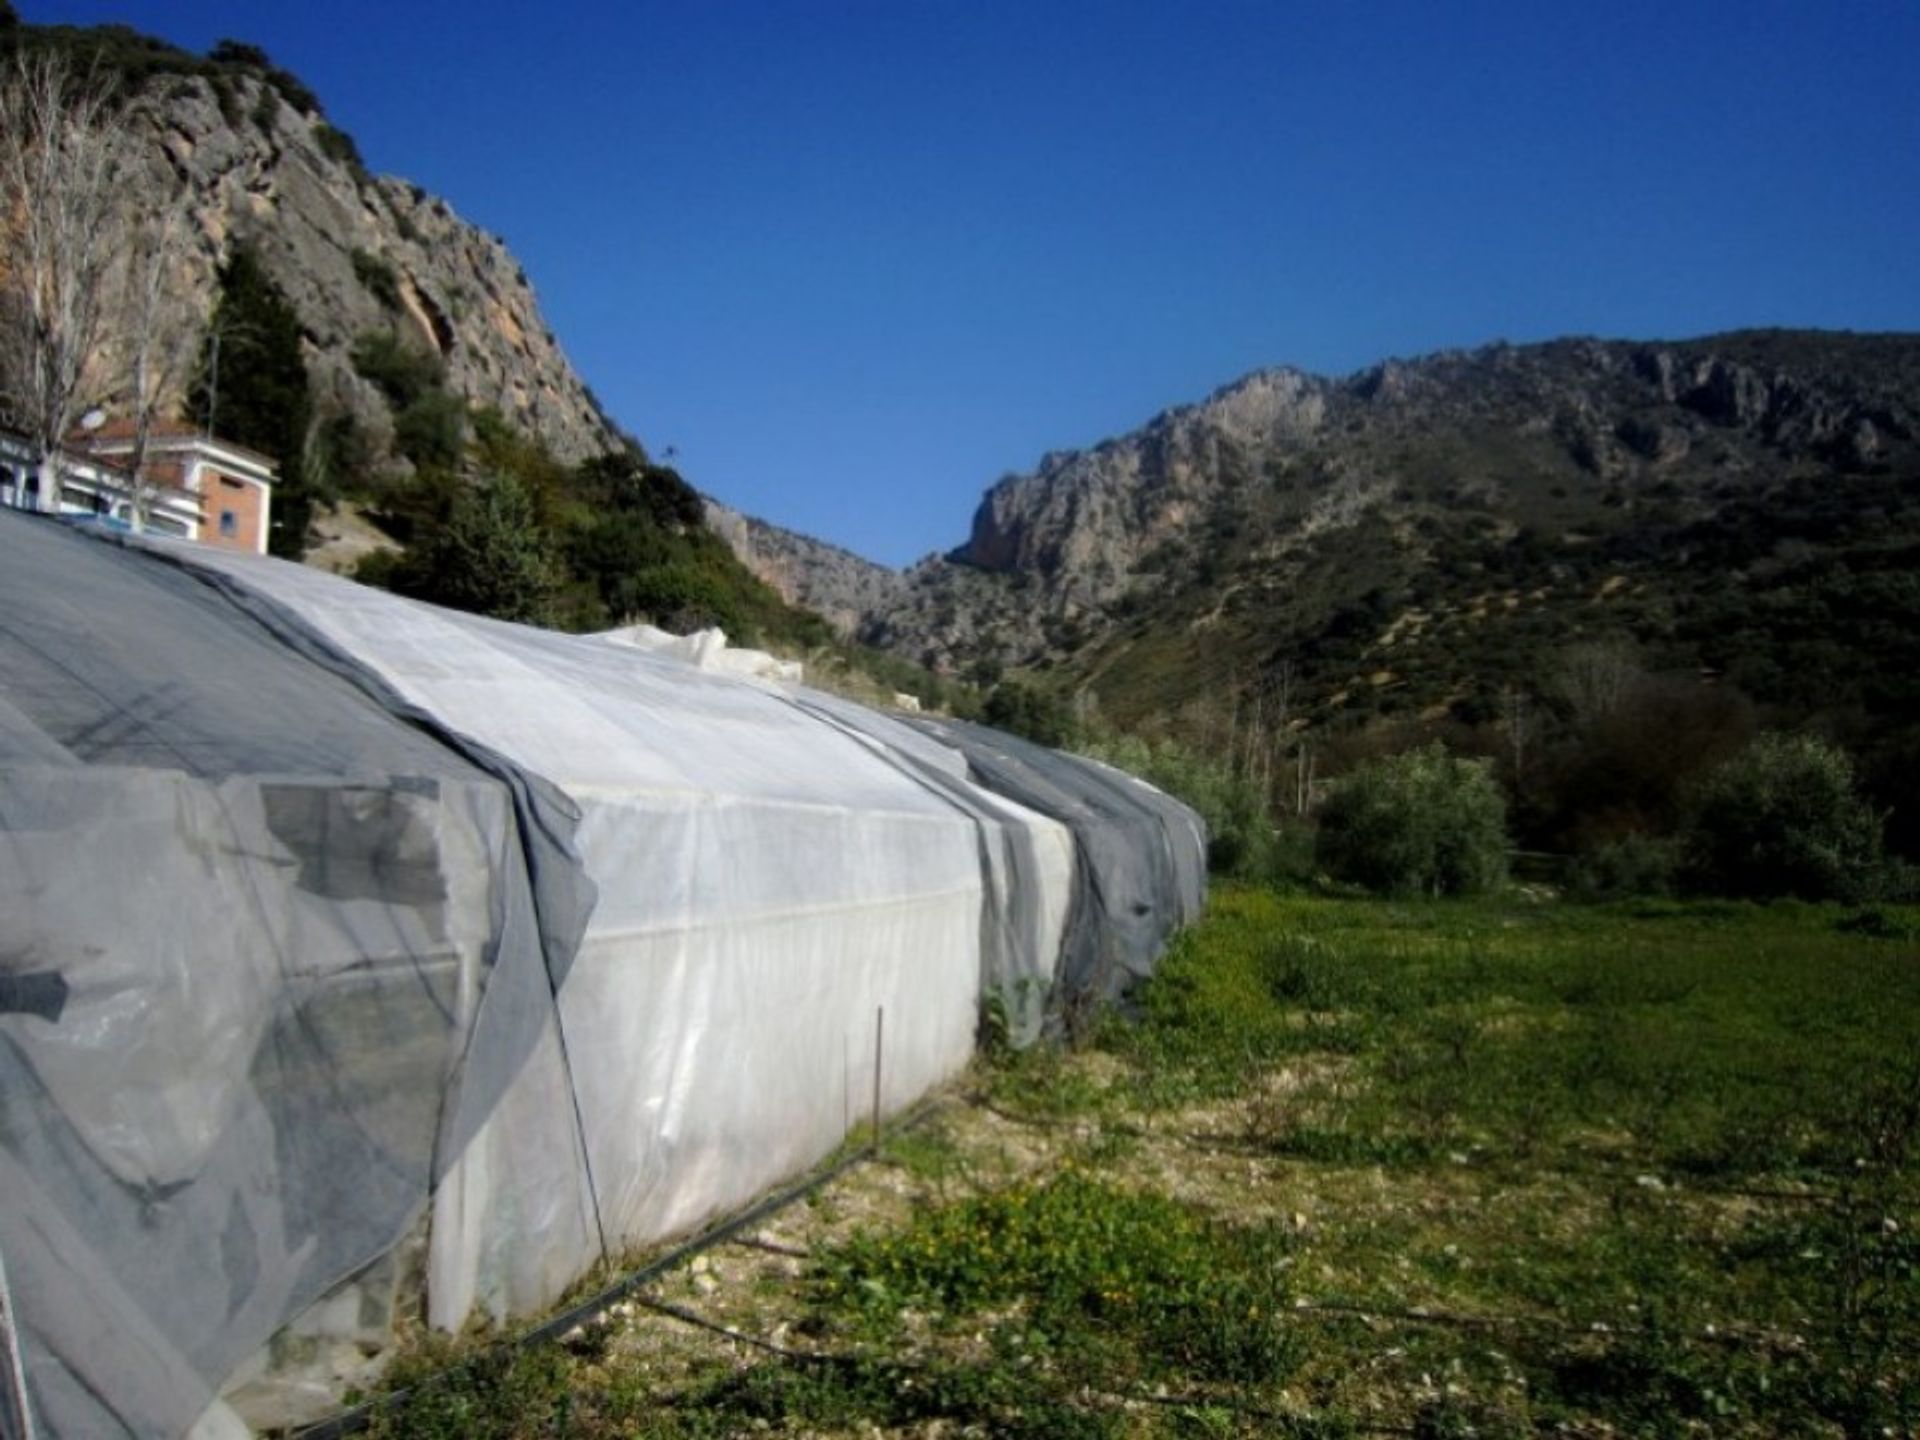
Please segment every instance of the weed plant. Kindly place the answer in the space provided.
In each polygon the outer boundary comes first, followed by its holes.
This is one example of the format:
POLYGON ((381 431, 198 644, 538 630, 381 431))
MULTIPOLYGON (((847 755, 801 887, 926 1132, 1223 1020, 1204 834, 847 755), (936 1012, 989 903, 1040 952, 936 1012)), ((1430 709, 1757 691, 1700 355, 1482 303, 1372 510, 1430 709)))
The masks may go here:
POLYGON ((1171 1376, 1205 1384, 1265 1386, 1284 1376, 1291 1363, 1290 1338, 1278 1323, 1286 1302, 1280 1282, 1286 1241, 1270 1227, 1233 1227, 1158 1194, 1131 1191, 1075 1168, 1050 1178, 1015 1184, 930 1210, 900 1232, 856 1237, 821 1265, 817 1279, 821 1301, 868 1338, 883 1338, 893 1331, 903 1310, 919 1311, 943 1325, 973 1325, 983 1315, 994 1316, 996 1349, 1061 1366, 1108 1389, 1171 1376))

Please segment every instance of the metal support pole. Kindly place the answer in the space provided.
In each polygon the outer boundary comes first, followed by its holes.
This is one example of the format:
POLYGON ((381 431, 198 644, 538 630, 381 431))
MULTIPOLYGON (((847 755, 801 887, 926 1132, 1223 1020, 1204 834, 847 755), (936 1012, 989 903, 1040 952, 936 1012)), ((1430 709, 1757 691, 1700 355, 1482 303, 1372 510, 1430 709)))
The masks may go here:
POLYGON ((0 1358, 5 1362, 5 1406, 0 1411, 0 1420, 4 1421, 3 1433, 18 1440, 34 1440, 34 1430, 15 1318, 15 1310, 4 1266, 4 1257, 0 1254, 0 1358))

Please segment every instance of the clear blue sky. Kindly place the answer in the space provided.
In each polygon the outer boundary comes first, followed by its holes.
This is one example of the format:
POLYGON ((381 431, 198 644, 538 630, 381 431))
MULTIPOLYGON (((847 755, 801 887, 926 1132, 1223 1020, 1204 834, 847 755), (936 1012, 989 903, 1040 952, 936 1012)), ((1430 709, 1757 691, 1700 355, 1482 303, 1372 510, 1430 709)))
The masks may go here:
POLYGON ((523 261, 566 351, 618 420, 722 500, 897 565, 962 540, 981 489, 1049 449, 1089 445, 1265 364, 1343 373, 1388 355, 1572 333, 1671 337, 1752 324, 1920 330, 1920 5, 1916 0, 1605 3, 1050 3, 1046 0, 837 0, 454 4, 439 0, 17 0, 30 22, 121 20, 197 50, 226 34, 259 44, 311 84, 376 169, 409 176, 506 240, 523 261))

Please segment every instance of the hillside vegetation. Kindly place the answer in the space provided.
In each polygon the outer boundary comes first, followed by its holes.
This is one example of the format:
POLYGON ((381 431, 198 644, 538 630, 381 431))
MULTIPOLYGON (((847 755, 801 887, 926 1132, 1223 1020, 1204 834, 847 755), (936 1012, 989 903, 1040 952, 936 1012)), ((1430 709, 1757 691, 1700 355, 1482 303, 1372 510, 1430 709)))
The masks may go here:
POLYGON ((966 545, 909 573, 909 600, 869 619, 868 636, 929 663, 1038 696, 1024 707, 1096 737, 1115 730, 1177 741, 1252 778, 1282 821, 1312 812, 1328 780, 1365 758, 1442 740, 1453 752, 1493 760, 1508 793, 1515 837, 1525 847, 1571 855, 1629 836, 1673 834, 1693 783, 1764 730, 1811 732, 1851 753, 1896 852, 1920 856, 1920 345, 1920 337, 1756 330, 1681 342, 1564 341, 1439 354, 1334 380, 1285 370, 1262 372, 1092 449, 1057 454, 988 492, 966 545))

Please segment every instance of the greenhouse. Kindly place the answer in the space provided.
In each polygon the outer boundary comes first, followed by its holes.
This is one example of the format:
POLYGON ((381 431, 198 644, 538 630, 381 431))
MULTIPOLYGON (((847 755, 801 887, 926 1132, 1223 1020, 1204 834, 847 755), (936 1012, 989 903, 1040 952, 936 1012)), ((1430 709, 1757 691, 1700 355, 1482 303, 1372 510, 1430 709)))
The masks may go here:
POLYGON ((170 542, 131 542, 5 511, 0 526, 0 1258, 36 1435, 225 1435, 310 1421, 378 1370, 402 1308, 444 1329, 538 1313, 595 1264, 737 1208, 831 1152, 866 1115, 877 1075, 884 1110, 899 1111, 967 1065, 985 1000, 1024 1042, 1123 992, 1203 901, 1205 836, 1187 808, 1122 773, 954 721, 894 718, 797 685, 785 673, 642 637, 561 635, 435 609, 293 564, 170 542))

